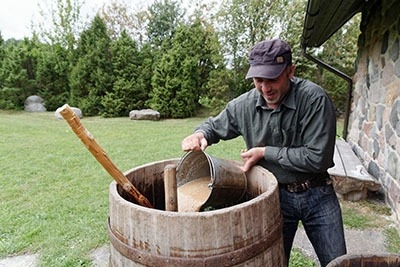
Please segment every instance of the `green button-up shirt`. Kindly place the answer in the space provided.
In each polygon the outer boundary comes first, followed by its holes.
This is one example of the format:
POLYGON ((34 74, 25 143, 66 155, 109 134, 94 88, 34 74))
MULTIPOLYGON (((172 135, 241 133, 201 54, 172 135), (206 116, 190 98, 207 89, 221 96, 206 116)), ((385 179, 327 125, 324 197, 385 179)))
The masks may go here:
POLYGON ((309 81, 298 78, 292 78, 291 88, 278 108, 274 110, 267 107, 264 99, 257 89, 253 89, 230 101, 227 106, 218 116, 210 118, 195 130, 204 132, 209 145, 217 143, 221 140, 231 139, 242 135, 248 149, 255 147, 266 147, 264 158, 257 163, 272 172, 280 183, 290 183, 315 178, 322 173, 326 173, 327 169, 333 166, 333 158, 336 130, 336 118, 334 106, 323 88, 309 81))

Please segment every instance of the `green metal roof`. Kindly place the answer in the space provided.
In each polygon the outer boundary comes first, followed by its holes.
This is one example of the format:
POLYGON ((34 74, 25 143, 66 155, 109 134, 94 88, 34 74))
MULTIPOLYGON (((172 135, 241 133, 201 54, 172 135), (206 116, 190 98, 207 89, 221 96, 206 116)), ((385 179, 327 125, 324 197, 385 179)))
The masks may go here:
POLYGON ((319 47, 327 40, 341 27, 357 13, 361 11, 363 7, 369 0, 308 0, 302 38, 302 47, 319 47))

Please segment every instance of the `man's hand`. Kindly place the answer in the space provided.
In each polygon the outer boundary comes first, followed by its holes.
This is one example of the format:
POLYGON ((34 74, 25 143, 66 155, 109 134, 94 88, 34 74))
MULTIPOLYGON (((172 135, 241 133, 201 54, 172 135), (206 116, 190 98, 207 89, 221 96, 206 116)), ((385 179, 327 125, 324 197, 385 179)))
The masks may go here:
POLYGON ((245 150, 241 151, 241 157, 245 165, 240 168, 245 172, 247 172, 253 166, 261 159, 264 157, 265 149, 265 147, 254 147, 256 148, 252 148, 249 150, 245 150))
POLYGON ((185 151, 197 151, 201 150, 204 151, 208 145, 208 143, 204 136, 205 135, 201 132, 197 132, 184 138, 181 144, 182 150, 185 151))

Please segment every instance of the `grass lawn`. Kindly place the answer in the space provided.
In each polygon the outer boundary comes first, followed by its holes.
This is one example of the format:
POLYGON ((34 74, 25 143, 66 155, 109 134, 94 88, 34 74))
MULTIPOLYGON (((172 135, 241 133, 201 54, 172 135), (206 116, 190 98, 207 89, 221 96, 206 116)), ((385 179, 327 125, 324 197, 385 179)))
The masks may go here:
MULTIPOLYGON (((94 249, 108 243, 107 228, 108 206, 108 188, 112 179, 76 136, 65 121, 55 119, 53 112, 33 113, 0 111, 0 160, 1 164, 0 183, 0 258, 11 255, 29 253, 40 253, 42 266, 91 266, 90 252, 94 249)), ((120 118, 106 119, 98 117, 88 117, 81 120, 84 126, 88 129, 113 162, 123 171, 147 163, 172 158, 179 158, 183 156, 180 145, 181 140, 193 131, 194 127, 205 119, 197 118, 174 120, 148 121, 132 121, 128 118, 120 118)), ((244 147, 243 139, 239 138, 207 148, 207 152, 217 157, 240 160, 239 153, 244 147)), ((301 266, 308 266, 307 259, 303 259, 300 253, 294 252, 293 260, 301 266)), ((392 231, 395 249, 399 239, 396 231, 392 231)))

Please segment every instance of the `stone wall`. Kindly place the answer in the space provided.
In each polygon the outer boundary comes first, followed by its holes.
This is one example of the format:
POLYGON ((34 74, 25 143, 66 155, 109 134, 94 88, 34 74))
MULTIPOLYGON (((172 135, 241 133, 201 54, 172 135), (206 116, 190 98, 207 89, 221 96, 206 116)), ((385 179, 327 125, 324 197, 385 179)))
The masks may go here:
POLYGON ((400 28, 400 0, 383 0, 381 1, 371 1, 369 7, 364 11, 360 28, 361 32, 359 39, 359 50, 356 65, 356 73, 354 77, 353 99, 350 116, 347 140, 370 174, 380 181, 384 189, 387 202, 392 208, 398 222, 400 222, 400 63, 399 50, 400 28))

